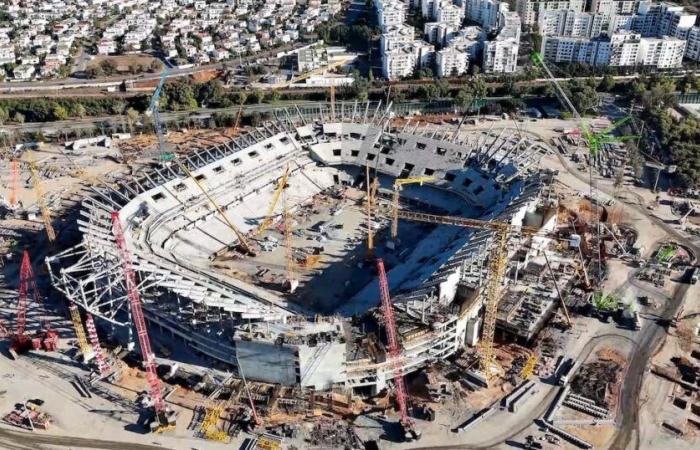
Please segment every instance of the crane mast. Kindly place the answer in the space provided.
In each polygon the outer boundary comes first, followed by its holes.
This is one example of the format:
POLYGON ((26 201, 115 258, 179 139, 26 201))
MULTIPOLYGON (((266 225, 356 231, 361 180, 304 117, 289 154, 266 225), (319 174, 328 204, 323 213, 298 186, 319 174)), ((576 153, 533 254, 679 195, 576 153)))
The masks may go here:
POLYGON ((156 414, 156 419, 164 426, 160 416, 166 412, 166 406, 162 394, 161 385, 156 372, 155 356, 152 351, 147 329, 143 314, 142 305, 130 254, 126 246, 125 238, 118 212, 113 212, 111 216, 112 220, 112 231, 115 238, 120 260, 124 274, 126 289, 134 324, 136 328, 149 387, 149 391, 156 414))
POLYGON ((10 187, 9 202, 12 207, 17 203, 17 197, 19 181, 19 161, 14 158, 11 162, 11 180, 10 187))
POLYGON ((49 243, 53 243, 56 238, 56 234, 52 224, 52 220, 45 198, 40 177, 31 152, 28 152, 29 166, 32 176, 33 185, 36 192, 38 204, 42 215, 42 219, 44 223, 46 233, 49 243))
POLYGON ((401 349, 399 343, 397 329, 393 311, 388 282, 384 265, 383 260, 377 257, 376 264, 378 272, 381 303, 388 343, 388 350, 390 361, 394 375, 394 381, 397 401, 401 418, 400 422, 407 432, 415 433, 412 427, 412 423, 408 415, 407 394, 403 376, 401 372, 401 349))

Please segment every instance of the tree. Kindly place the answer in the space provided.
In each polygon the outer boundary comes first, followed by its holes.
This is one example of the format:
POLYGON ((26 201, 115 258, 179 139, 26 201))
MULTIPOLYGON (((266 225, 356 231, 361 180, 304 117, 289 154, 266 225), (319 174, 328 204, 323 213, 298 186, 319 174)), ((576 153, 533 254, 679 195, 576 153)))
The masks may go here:
POLYGON ((6 122, 9 118, 9 114, 7 110, 4 108, 0 108, 0 124, 2 124, 6 122))
POLYGON ((460 89, 457 94, 455 98, 457 104, 461 107, 465 109, 470 107, 474 101, 474 97, 468 92, 464 89, 460 89))
POLYGON ((280 101, 281 97, 281 95, 278 90, 274 89, 276 90, 272 90, 270 94, 270 102, 273 103, 280 101))
POLYGON ((259 89, 255 89, 257 90, 254 90, 252 95, 253 99, 254 102, 258 104, 262 103, 265 97, 265 92, 259 89))
POLYGON ((19 112, 15 112, 15 113, 13 116, 13 121, 17 123, 22 124, 25 122, 25 115, 19 112))
POLYGON ((138 121, 139 115, 140 115, 138 111, 132 108, 128 108, 126 111, 127 121, 130 129, 133 134, 133 127, 136 123, 138 121))
POLYGON ((152 60, 149 66, 149 72, 155 73, 163 70, 164 66, 162 62, 159 60, 155 59, 153 60, 152 60))
POLYGON ((60 105, 56 105, 53 109, 52 113, 55 120, 67 120, 69 117, 68 111, 62 106, 60 105))
POLYGON ((106 76, 110 76, 115 74, 117 71, 117 66, 109 59, 107 59, 100 62, 99 66, 102 70, 102 71, 106 76))
POLYGON ((604 92, 608 93, 612 91, 614 89, 615 85, 615 81, 612 76, 608 75, 610 74, 605 74, 599 84, 598 89, 600 92, 604 92))
POLYGON ((81 104, 79 103, 74 106, 73 111, 73 115, 74 115, 82 119, 86 116, 86 108, 81 104))

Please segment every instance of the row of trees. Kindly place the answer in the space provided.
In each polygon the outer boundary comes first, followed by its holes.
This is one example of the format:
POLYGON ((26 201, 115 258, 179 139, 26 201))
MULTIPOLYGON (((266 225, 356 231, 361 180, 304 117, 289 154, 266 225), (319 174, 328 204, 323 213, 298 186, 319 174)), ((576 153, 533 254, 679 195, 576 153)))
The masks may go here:
POLYGON ((631 94, 636 103, 642 106, 640 115, 645 122, 648 129, 656 130, 662 148, 646 148, 647 151, 654 151, 654 156, 669 164, 678 165, 678 177, 682 184, 689 186, 700 186, 700 124, 695 117, 689 116, 678 119, 671 115, 669 108, 677 104, 676 91, 686 92, 690 90, 696 90, 700 85, 698 78, 692 75, 681 78, 673 78, 660 76, 640 77, 631 84, 631 94))

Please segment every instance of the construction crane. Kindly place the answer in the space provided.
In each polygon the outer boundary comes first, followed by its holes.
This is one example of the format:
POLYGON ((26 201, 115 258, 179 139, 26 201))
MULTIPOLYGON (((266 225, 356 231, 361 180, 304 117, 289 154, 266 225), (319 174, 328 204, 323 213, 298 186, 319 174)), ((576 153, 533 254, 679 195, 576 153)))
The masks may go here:
POLYGON ((399 343, 397 328, 394 317, 388 282, 384 265, 383 260, 379 258, 376 261, 376 266, 378 271, 381 306, 384 317, 384 321, 388 344, 388 355, 390 364, 392 367, 396 398, 399 407, 400 417, 400 424, 404 431, 404 436, 409 440, 419 439, 420 435, 415 429, 408 413, 408 405, 407 394, 403 376, 401 372, 401 349, 399 343))
POLYGON ((58 335, 55 331, 51 329, 47 321, 42 320, 41 329, 35 336, 29 336, 26 332, 26 317, 28 305, 28 298, 30 295, 36 305, 40 304, 39 292, 37 286, 28 251, 24 250, 20 270, 18 304, 17 313, 15 319, 15 326, 14 333, 10 335, 11 343, 9 350, 12 356, 16 358, 18 354, 23 353, 33 348, 37 349, 41 347, 45 350, 54 350, 57 344, 58 339, 58 335), (35 342, 40 343, 37 347, 35 342))
POLYGON ((284 232, 286 256, 287 279, 288 289, 290 293, 294 292, 298 286, 299 282, 294 277, 294 260, 292 240, 291 223, 291 216, 288 205, 287 191, 285 187, 284 192, 284 209, 283 213, 284 221, 284 232))
POLYGON ((169 415, 162 393, 161 384, 156 371, 155 355, 153 354, 143 313, 135 272, 132 265, 131 256, 127 248, 124 234, 118 212, 113 212, 111 216, 112 222, 112 229, 124 275, 125 286, 133 320, 136 329, 149 388, 149 392, 155 413, 155 419, 151 425, 151 429, 155 431, 163 431, 174 427, 174 417, 169 415))
POLYGON ((267 230, 273 221, 273 213, 286 186, 290 171, 289 165, 287 166, 281 177, 278 179, 276 188, 269 206, 265 217, 256 231, 256 236, 261 236, 263 232, 267 230))
POLYGON ((11 176, 10 185, 9 202, 11 206, 15 206, 18 200, 19 178, 19 161, 14 158, 11 162, 11 176))
POLYGON ((409 184, 418 184, 422 186, 424 182, 433 181, 436 177, 428 176, 423 177, 407 178, 399 178, 394 180, 393 189, 392 205, 393 209, 391 232, 391 238, 395 241, 398 236, 398 216, 400 192, 403 186, 409 184))
POLYGON ((233 224, 219 204, 215 200, 204 186, 191 172, 186 166, 176 159, 175 161, 178 165, 189 178, 191 178, 200 190, 206 197, 210 203, 216 210, 228 226, 234 233, 239 241, 240 248, 246 253, 251 255, 255 255, 255 251, 248 241, 244 234, 233 224))
POLYGON ((491 249, 489 257, 489 270, 486 285, 486 295, 485 310, 482 334, 479 348, 480 358, 480 367, 487 381, 493 379, 492 369, 495 365, 494 344, 497 310, 500 299, 500 290, 505 274, 507 259, 507 242, 512 231, 518 230, 522 232, 533 233, 537 232, 536 228, 523 226, 519 227, 504 222, 488 221, 450 216, 443 216, 402 210, 398 210, 396 214, 399 219, 435 224, 450 225, 470 228, 487 229, 495 232, 494 241, 491 245, 491 249))
POLYGON ((175 156, 174 154, 166 151, 165 145, 165 141, 162 129, 161 119, 160 121, 158 102, 166 79, 169 71, 167 67, 165 67, 162 73, 158 84, 151 99, 148 110, 151 112, 158 141, 159 157, 161 161, 171 161, 175 156))
POLYGON ((86 326, 90 340, 90 343, 96 360, 100 378, 106 377, 110 372, 110 367, 107 363, 106 359, 101 347, 92 315, 89 312, 86 316, 86 326))
POLYGON ((91 346, 88 342, 86 337, 85 330, 83 326, 78 308, 73 302, 69 306, 69 310, 78 343, 78 346, 83 356, 83 361, 88 362, 93 355, 93 351, 91 346))
POLYGON ((240 102, 238 111, 234 122, 234 126, 233 126, 231 135, 234 137, 238 135, 240 131, 240 126, 244 108, 245 100, 243 97, 241 102, 240 102))
POLYGON ((592 289, 599 292, 602 273, 601 234, 601 228, 598 213, 597 197, 596 193, 597 189, 593 175, 593 168, 597 157, 604 145, 616 142, 622 142, 639 139, 637 136, 613 136, 612 132, 630 120, 630 115, 614 123, 610 127, 599 132, 593 132, 589 126, 584 121, 545 62, 541 54, 536 52, 530 57, 534 63, 542 67, 553 85, 555 94, 562 105, 571 113, 578 123, 580 128, 580 134, 588 141, 589 151, 589 181, 591 202, 593 207, 593 226, 595 230, 596 243, 593 247, 593 257, 597 263, 597 276, 592 289))
POLYGON ((43 221, 45 226, 45 230, 49 243, 53 243, 56 238, 56 234, 52 224, 51 216, 46 202, 41 179, 39 175, 38 170, 34 161, 32 152, 28 151, 27 155, 29 167, 32 175, 33 184, 37 196, 37 200, 42 216, 43 221))
POLYGON ((373 216, 373 209, 375 204, 376 194, 379 184, 378 179, 375 177, 370 183, 370 173, 369 164, 366 164, 366 181, 365 179, 367 202, 366 206, 367 226, 367 259, 370 260, 374 257, 374 241, 373 216))

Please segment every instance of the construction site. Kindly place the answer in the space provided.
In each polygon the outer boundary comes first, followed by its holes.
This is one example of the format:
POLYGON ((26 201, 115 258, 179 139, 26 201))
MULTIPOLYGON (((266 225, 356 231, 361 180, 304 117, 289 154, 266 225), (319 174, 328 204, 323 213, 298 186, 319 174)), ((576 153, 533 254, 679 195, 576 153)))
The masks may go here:
MULTIPOLYGON (((0 305, 4 358, 26 371, 33 367, 68 384, 86 410, 113 425, 210 444, 233 443, 243 448, 409 448, 416 441, 435 447, 530 410, 543 436, 523 435, 529 448, 546 445, 594 448, 621 426, 620 389, 646 309, 628 280, 671 289, 679 283, 674 277, 695 263, 692 251, 676 241, 655 242, 594 186, 563 183, 555 154, 585 144, 593 147, 585 169, 602 173, 614 142, 615 122, 595 133, 584 121, 540 121, 525 128, 515 120, 483 116, 468 126, 466 116, 396 116, 391 104, 331 101, 312 108, 280 107, 258 127, 219 130, 168 132, 158 124, 157 90, 151 108, 157 131, 155 136, 112 136, 60 144, 19 144, 4 154, 0 206, 4 275, 0 305), (575 134, 556 131, 562 124, 580 126, 575 134), (609 338, 612 328, 623 329, 621 336, 609 338)), ((0 390, 3 421, 21 429, 41 430, 65 421, 47 399, 10 397, 0 390)))

